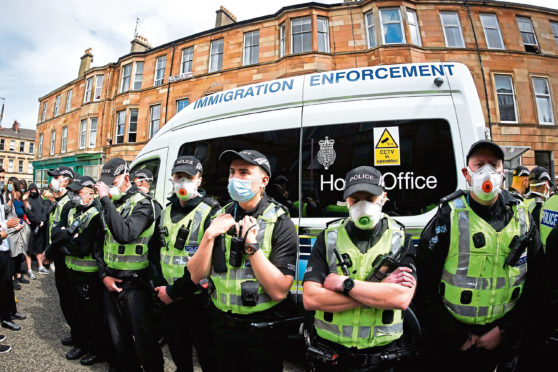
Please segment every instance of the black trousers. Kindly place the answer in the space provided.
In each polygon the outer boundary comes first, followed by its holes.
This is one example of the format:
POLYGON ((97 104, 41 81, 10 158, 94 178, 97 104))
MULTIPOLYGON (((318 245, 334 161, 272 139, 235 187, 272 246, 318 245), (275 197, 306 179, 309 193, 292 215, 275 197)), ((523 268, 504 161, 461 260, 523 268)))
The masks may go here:
POLYGON ((12 258, 14 265, 14 276, 18 274, 22 274, 26 273, 26 270, 22 270, 22 264, 25 260, 25 255, 22 253, 12 258))
POLYGON ((204 372, 211 372, 216 371, 216 360, 215 349, 210 332, 210 316, 209 309, 207 305, 207 296, 203 294, 196 294, 180 300, 162 308, 160 314, 161 326, 169 347, 173 361, 177 368, 177 372, 189 372, 193 371, 192 351, 192 345, 195 346, 198 357, 201 367, 204 372))
MULTIPOLYGON (((216 347, 217 370, 225 372, 240 371, 238 372, 250 371, 257 372, 261 371, 272 372, 279 372, 283 370, 281 342, 280 333, 276 330, 254 330, 248 327, 247 323, 243 324, 233 325, 230 321, 226 320, 225 315, 222 311, 213 308, 212 315, 211 329, 216 347)), ((257 315, 255 315, 253 320, 257 321, 257 315)))
POLYGON ((83 329, 80 325, 79 313, 75 313, 72 301, 72 295, 71 284, 67 277, 68 270, 64 260, 64 256, 59 255, 54 261, 56 269, 55 272, 55 285, 58 293, 60 306, 65 320, 70 328, 70 334, 76 346, 81 347, 86 347, 86 339, 83 333, 83 329))
POLYGON ((140 279, 126 279, 118 285, 122 288, 122 293, 110 292, 105 288, 103 289, 106 318, 114 348, 114 352, 117 356, 119 367, 124 371, 141 371, 140 364, 145 372, 162 372, 164 363, 161 349, 158 344, 153 328, 155 324, 155 318, 153 308, 153 296, 144 285, 136 282, 140 279))
POLYGON ((9 251, 0 251, 0 321, 12 321, 12 315, 17 311, 12 277, 14 272, 13 267, 13 261, 11 258, 9 251))

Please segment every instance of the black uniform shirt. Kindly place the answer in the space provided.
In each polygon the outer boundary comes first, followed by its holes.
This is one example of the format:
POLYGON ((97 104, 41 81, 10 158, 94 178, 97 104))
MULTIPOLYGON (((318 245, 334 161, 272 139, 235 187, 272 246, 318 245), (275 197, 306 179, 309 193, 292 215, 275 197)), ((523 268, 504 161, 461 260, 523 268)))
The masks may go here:
MULTIPOLYGON (((522 329, 522 316, 526 314, 525 304, 529 302, 531 298, 536 297, 540 289, 540 275, 542 260, 540 238, 536 235, 534 243, 529 247, 527 256, 528 266, 524 290, 515 307, 503 317, 492 323, 481 326, 468 325, 457 320, 446 308, 438 291, 444 265, 449 249, 451 229, 450 207, 448 203, 444 203, 439 206, 438 211, 425 227, 420 238, 417 256, 418 286, 413 302, 416 307, 420 321, 431 335, 433 340, 449 348, 456 349, 463 345, 471 333, 481 335, 498 325, 504 332, 504 343, 511 342, 518 337, 522 329)), ((512 206, 520 202, 507 191, 503 190, 494 204, 488 207, 480 205, 467 194, 467 201, 474 212, 488 223, 497 231, 501 231, 509 222, 513 216, 512 206)), ((533 220, 530 216, 530 229, 537 229, 533 220)))

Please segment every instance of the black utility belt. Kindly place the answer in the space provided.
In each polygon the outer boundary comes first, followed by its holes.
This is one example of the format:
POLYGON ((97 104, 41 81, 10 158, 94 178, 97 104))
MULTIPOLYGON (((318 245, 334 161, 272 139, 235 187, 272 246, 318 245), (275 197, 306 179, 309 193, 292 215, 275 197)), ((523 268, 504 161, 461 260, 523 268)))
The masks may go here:
POLYGON ((388 357, 386 361, 386 355, 397 349, 394 341, 386 345, 379 346, 365 349, 348 348, 325 339, 318 338, 316 345, 316 350, 330 350, 338 355, 338 361, 347 364, 359 367, 364 367, 383 364, 390 361, 388 357))

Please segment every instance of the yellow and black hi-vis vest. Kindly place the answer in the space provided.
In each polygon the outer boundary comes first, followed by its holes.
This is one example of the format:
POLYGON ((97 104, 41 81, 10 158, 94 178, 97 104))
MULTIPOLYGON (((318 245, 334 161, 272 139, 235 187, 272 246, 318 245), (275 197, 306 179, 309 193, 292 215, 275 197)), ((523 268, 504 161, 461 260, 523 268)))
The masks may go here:
POLYGON ((162 211, 160 221, 160 228, 166 228, 167 233, 164 237, 166 244, 160 251, 162 274, 171 286, 176 280, 184 275, 184 269, 190 258, 196 252, 203 237, 204 231, 204 224, 211 211, 212 207, 204 202, 202 200, 198 205, 178 222, 173 223, 171 219, 171 211, 172 205, 170 205, 162 211), (179 250, 174 245, 179 231, 182 226, 189 229, 189 233, 183 249, 179 250))
POLYGON ((126 244, 121 244, 116 241, 108 228, 106 232, 104 248, 104 260, 108 268, 119 270, 141 270, 147 268, 149 264, 148 257, 148 243, 153 234, 155 225, 156 210, 152 200, 147 196, 140 192, 136 192, 121 205, 115 209, 122 215, 124 213, 131 213, 136 205, 144 199, 149 199, 153 209, 153 221, 149 227, 141 233, 139 237, 134 241, 126 244))
POLYGON ((501 318, 514 307, 523 290, 527 267, 527 249, 514 266, 503 265, 510 252, 510 244, 515 235, 522 236, 529 231, 528 211, 522 203, 513 206, 514 215, 503 230, 496 232, 492 226, 473 211, 467 202, 465 195, 448 202, 451 209, 451 229, 450 244, 441 279, 440 292, 447 310, 458 320, 467 324, 484 325, 501 318))
MULTIPOLYGON (((91 251, 89 254, 83 257, 69 256, 65 256, 65 262, 67 267, 75 271, 86 272, 98 272, 98 266, 96 261, 93 257, 91 251)), ((68 226, 71 226, 76 219, 82 220, 82 223, 77 233, 82 233, 89 224, 90 222, 99 212, 97 208, 93 206, 87 210, 84 214, 75 218, 76 208, 71 209, 68 216, 68 226)))
MULTIPOLYGON (((235 314, 250 314, 263 311, 269 309, 278 304, 278 302, 272 300, 270 296, 264 292, 263 288, 258 282, 250 264, 248 256, 243 254, 242 261, 240 267, 233 267, 229 262, 231 242, 232 237, 228 234, 225 234, 225 245, 226 249, 225 256, 227 272, 223 273, 216 273, 213 267, 210 276, 214 286, 211 296, 214 305, 220 310, 224 312, 231 312, 235 314), (253 306, 247 306, 243 304, 242 297, 242 284, 246 282, 258 283, 257 298, 257 303, 253 306)), ((263 254, 269 259, 272 247, 272 236, 275 224, 281 216, 289 213, 283 207, 271 201, 264 211, 257 217, 257 221, 259 229, 257 237, 257 241, 263 254)), ((227 207, 232 204, 232 202, 218 211, 215 216, 223 215, 227 207)))
MULTIPOLYGON (((318 336, 349 348, 354 347, 361 349, 385 345, 400 338, 403 333, 403 319, 401 310, 394 310, 364 307, 356 308, 334 313, 317 310, 314 319, 314 324, 318 336)), ((365 280, 372 273, 374 260, 380 255, 397 251, 405 242, 405 236, 404 231, 399 224, 384 214, 382 218, 387 218, 388 226, 379 241, 371 247, 363 254, 350 238, 346 229, 346 225, 350 220, 349 218, 332 223, 324 232, 326 247, 326 258, 330 272, 344 275, 341 268, 337 264, 334 248, 338 248, 340 255, 348 254, 352 263, 350 270, 350 277, 356 280, 365 280)))
POLYGON ((49 245, 51 242, 51 235, 52 229, 54 225, 60 222, 62 210, 67 202, 70 202, 70 198, 67 192, 56 204, 54 211, 50 214, 49 219, 49 245))

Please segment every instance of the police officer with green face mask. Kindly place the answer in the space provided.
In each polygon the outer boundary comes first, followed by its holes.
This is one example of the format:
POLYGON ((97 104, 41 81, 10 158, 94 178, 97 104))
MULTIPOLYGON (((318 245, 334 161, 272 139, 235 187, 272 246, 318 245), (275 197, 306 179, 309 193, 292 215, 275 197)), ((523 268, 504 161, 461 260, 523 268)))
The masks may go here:
POLYGON ((349 209, 349 217, 331 222, 317 239, 312 251, 304 277, 303 299, 306 310, 315 311, 313 326, 317 336, 307 354, 316 371, 391 371, 392 365, 382 363, 380 356, 394 350, 396 343, 403 335, 403 311, 409 306, 416 287, 414 248, 402 225, 381 212, 387 195, 383 189, 381 173, 373 167, 362 166, 349 171, 346 176, 343 196, 349 209), (327 362, 316 357, 310 350, 331 350, 339 355, 338 359, 327 362))
POLYGON ((192 344, 196 347, 197 356, 203 371, 215 371, 215 355, 209 327, 210 322, 209 315, 207 291, 194 284, 186 267, 189 259, 196 251, 209 224, 212 216, 220 209, 216 201, 205 196, 205 190, 201 189, 203 167, 199 160, 192 156, 181 156, 175 160, 172 171, 173 195, 169 198, 170 204, 162 211, 158 227, 158 232, 162 238, 160 253, 161 279, 155 289, 160 300, 167 305, 162 310, 160 316, 162 326, 172 358, 179 372, 193 371, 192 344))
POLYGON ((417 256, 417 267, 419 286, 414 300, 419 318, 428 338, 424 368, 431 370, 476 371, 492 371, 498 366, 513 364, 521 336, 536 316, 529 312, 529 306, 537 307, 531 301, 538 296, 529 297, 541 288, 539 274, 542 270, 542 250, 534 221, 522 203, 501 187, 503 180, 503 151, 496 143, 482 139, 472 145, 466 157, 466 166, 462 170, 470 191, 460 190, 442 199, 437 212, 425 228, 420 238, 417 256))
POLYGON ((265 190, 271 176, 271 168, 268 159, 258 151, 252 150, 235 151, 227 150, 220 155, 220 162, 228 167, 229 175, 228 191, 233 201, 222 208, 206 230, 197 251, 187 264, 194 284, 209 276, 212 283, 211 300, 214 308, 211 326, 216 348, 218 371, 282 371, 281 339, 275 329, 261 329, 256 325, 279 321, 282 302, 290 291, 295 273, 298 238, 295 228, 285 208, 266 195, 265 190))
POLYGON ((115 351, 118 357, 119 366, 122 370, 135 371, 158 372, 163 371, 163 357, 154 332, 155 319, 153 307, 153 298, 154 290, 152 281, 158 254, 158 237, 154 236, 155 225, 160 213, 158 206, 149 196, 139 191, 136 185, 131 182, 127 163, 122 158, 112 158, 102 168, 100 181, 95 185, 104 211, 103 215, 106 223, 106 231, 103 250, 96 255, 99 268, 99 274, 105 287, 104 294, 105 312, 115 351))

